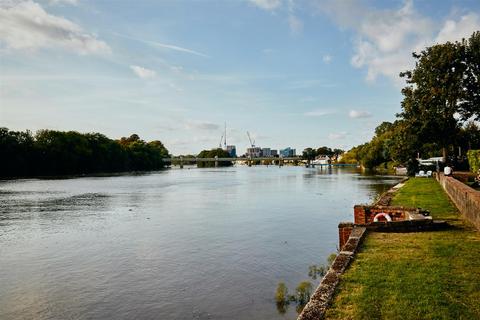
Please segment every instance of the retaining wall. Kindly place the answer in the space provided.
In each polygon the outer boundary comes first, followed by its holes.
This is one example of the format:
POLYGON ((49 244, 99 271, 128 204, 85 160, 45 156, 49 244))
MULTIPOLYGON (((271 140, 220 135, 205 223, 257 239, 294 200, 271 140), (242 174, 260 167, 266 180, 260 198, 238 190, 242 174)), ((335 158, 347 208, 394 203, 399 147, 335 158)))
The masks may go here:
POLYGON ((443 188, 455 204, 459 210, 462 215, 468 220, 480 231, 480 191, 477 191, 468 186, 463 183, 452 177, 444 176, 443 172, 435 175, 437 179, 443 188))
POLYGON ((331 302, 336 288, 340 280, 341 276, 352 260, 354 255, 358 249, 366 233, 366 227, 352 226, 350 227, 348 241, 343 246, 340 252, 335 259, 327 273, 324 277, 307 304, 297 319, 298 320, 316 320, 323 319, 326 311, 331 302))
POLYGON ((407 213, 417 213, 420 211, 416 208, 408 208, 401 206, 382 206, 376 205, 372 206, 360 205, 354 205, 354 224, 369 224, 374 222, 374 218, 376 214, 381 213, 385 213, 389 214, 393 221, 404 221, 407 217, 407 213))

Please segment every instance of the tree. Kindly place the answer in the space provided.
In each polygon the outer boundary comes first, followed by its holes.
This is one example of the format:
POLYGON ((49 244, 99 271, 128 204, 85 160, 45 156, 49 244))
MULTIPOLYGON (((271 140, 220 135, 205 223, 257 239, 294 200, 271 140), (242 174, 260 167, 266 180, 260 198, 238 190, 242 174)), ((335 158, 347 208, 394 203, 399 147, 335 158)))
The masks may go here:
POLYGON ((317 155, 317 151, 311 148, 307 148, 303 150, 302 154, 302 158, 306 160, 314 160, 317 155))
POLYGON ((80 174, 102 172, 115 172, 137 170, 155 170, 164 167, 163 158, 168 157, 168 151, 161 142, 157 140, 147 143, 134 134, 127 138, 123 138, 117 141, 110 139, 99 133, 90 133, 84 134, 73 131, 39 130, 34 137, 29 131, 23 132, 10 131, 6 128, 0 128, 0 152, 1 156, 0 171, 0 177, 23 176, 80 174))
POLYGON ((317 149, 317 155, 321 155, 332 156, 333 154, 333 152, 331 148, 324 146, 317 149))
MULTIPOLYGON (((226 151, 220 148, 216 148, 218 149, 204 150, 196 157, 199 158, 216 158, 214 157, 223 158, 231 158, 230 154, 226 151)), ((197 166, 201 168, 202 167, 213 167, 215 166, 215 162, 209 161, 197 161, 197 166)), ((222 167, 228 166, 232 166, 234 164, 230 161, 218 161, 217 164, 222 167)))
POLYGON ((475 31, 468 40, 463 40, 462 43, 464 50, 465 67, 466 67, 462 85, 463 89, 463 99, 459 103, 459 112, 463 120, 473 118, 473 120, 480 120, 480 31, 475 31))
POLYGON ((417 60, 415 68, 410 71, 402 72, 400 76, 405 77, 408 85, 402 90, 403 96, 401 118, 408 122, 410 129, 414 131, 421 143, 438 143, 442 150, 445 161, 447 157, 447 148, 454 143, 462 122, 472 117, 476 119, 480 119, 480 32, 475 32, 468 41, 440 44, 427 48, 419 54, 413 53, 413 57, 417 60))

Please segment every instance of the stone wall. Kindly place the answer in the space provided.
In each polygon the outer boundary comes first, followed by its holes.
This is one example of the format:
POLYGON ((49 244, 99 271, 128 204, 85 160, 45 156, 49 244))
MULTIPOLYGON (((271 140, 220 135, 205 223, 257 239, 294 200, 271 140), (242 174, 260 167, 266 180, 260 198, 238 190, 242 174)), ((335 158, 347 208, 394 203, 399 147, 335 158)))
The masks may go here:
POLYGON ((298 320, 316 320, 323 319, 326 311, 331 302, 338 284, 341 276, 353 259, 354 255, 358 249, 366 233, 366 227, 353 226, 347 241, 335 259, 327 273, 323 278, 320 284, 317 288, 309 301, 297 319, 298 320))
POLYGON ((437 179, 446 192, 457 207, 462 215, 468 220, 480 231, 480 191, 477 191, 468 186, 452 177, 445 176, 441 173, 436 175, 437 179))

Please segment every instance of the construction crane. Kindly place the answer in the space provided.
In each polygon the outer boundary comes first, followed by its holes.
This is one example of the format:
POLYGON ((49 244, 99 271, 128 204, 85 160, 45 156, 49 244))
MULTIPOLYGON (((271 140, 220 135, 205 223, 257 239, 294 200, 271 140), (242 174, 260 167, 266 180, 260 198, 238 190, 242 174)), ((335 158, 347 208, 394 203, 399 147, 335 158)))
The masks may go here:
POLYGON ((253 143, 249 132, 247 130, 247 135, 249 139, 251 147, 254 148, 255 146, 255 140, 253 140, 253 143))
POLYGON ((226 123, 225 121, 225 125, 224 138, 224 150, 227 150, 227 128, 226 123))
POLYGON ((222 142, 224 137, 223 133, 222 135, 219 143, 219 148, 222 148, 222 142))

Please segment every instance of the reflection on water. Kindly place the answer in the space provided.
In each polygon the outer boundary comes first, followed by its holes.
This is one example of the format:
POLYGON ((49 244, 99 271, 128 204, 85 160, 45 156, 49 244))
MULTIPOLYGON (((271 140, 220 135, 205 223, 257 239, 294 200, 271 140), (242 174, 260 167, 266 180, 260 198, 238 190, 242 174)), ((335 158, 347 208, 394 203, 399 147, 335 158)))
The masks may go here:
POLYGON ((86 177, 70 179, 39 179, 0 181, 0 319, 197 319, 295 319, 295 308, 284 309, 284 314, 278 313, 273 296, 277 285, 282 280, 292 290, 302 281, 308 280, 308 266, 325 261, 328 255, 336 250, 338 221, 352 220, 352 206, 357 203, 366 203, 395 183, 397 178, 364 176, 351 169, 308 169, 300 167, 258 167, 174 170, 138 175, 121 175, 106 177, 86 177))

